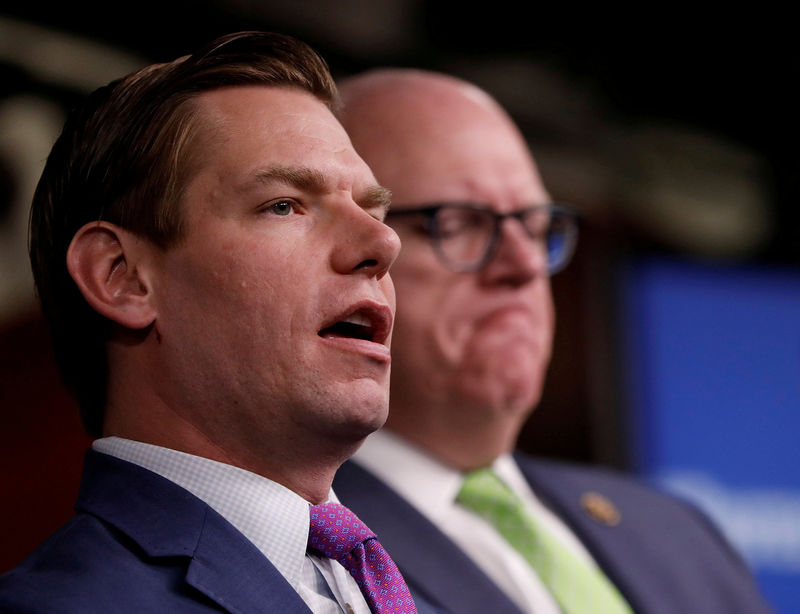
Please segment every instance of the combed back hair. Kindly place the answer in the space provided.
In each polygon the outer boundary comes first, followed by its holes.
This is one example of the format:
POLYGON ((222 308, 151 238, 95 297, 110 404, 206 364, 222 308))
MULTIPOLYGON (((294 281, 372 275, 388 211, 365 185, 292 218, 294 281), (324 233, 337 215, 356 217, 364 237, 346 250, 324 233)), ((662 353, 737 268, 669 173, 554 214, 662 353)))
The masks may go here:
POLYGON ((73 236, 86 223, 102 220, 111 222, 166 249, 180 240, 184 229, 180 198, 202 157, 202 144, 194 142, 199 131, 196 99, 199 94, 226 87, 252 85, 299 88, 310 93, 334 111, 338 104, 336 88, 325 61, 308 45, 289 36, 262 32, 241 32, 218 38, 193 54, 168 63, 151 65, 94 91, 82 107, 71 113, 49 156, 33 198, 29 234, 29 250, 37 292, 51 331, 56 360, 66 385, 78 402, 85 430, 92 436, 101 436, 108 375, 106 344, 112 324, 89 306, 67 271, 66 255, 73 236))

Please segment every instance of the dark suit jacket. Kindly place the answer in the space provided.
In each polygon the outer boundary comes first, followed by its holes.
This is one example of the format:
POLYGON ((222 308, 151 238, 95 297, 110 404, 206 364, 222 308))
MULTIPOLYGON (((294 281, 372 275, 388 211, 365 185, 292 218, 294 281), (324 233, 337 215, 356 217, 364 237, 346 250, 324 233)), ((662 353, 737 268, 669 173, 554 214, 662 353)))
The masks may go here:
MULTIPOLYGON (((75 516, 15 569, 0 577, 0 612, 96 613, 193 613, 210 612, 310 614, 306 604, 264 555, 246 538, 214 510, 186 490, 148 470, 110 456, 88 451, 75 516)), ((431 612, 422 601, 417 604, 420 612, 431 612)))
MULTIPOLYGON (((574 532, 638 614, 756 614, 770 611, 760 594, 749 571, 738 556, 705 517, 689 505, 658 493, 629 478, 607 470, 533 459, 517 454, 516 460, 533 490, 574 532), (580 504, 581 496, 589 492, 599 493, 611 501, 621 514, 617 526, 608 526, 592 518, 580 504)), ((432 603, 461 614, 507 613, 519 614, 519 610, 491 580, 447 537, 414 508, 376 477, 350 460, 340 469, 334 482, 334 489, 343 504, 347 505, 377 534, 380 541, 391 553, 411 588, 432 603)))

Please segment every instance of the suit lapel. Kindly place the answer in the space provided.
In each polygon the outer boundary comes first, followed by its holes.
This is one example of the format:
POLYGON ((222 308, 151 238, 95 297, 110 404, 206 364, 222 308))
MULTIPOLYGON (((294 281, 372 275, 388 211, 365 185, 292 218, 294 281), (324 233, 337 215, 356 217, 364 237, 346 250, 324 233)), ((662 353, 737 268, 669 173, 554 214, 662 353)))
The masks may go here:
POLYGON ((518 454, 516 460, 534 489, 572 529, 635 611, 640 614, 672 614, 676 612, 752 613, 769 611, 747 567, 704 515, 677 499, 663 496, 656 490, 644 487, 636 481, 601 468, 571 466, 567 464, 533 459, 518 454), (590 491, 604 497, 619 511, 618 523, 610 525, 602 523, 604 514, 586 505, 584 496, 590 491))
POLYGON ((341 501, 350 508, 377 534, 378 538, 400 569, 415 596, 419 595, 431 603, 460 614, 482 614, 493 612, 520 614, 518 609, 455 544, 413 507, 377 478, 353 462, 348 461, 339 470, 334 481, 334 490, 341 501))
POLYGON ((182 557, 165 563, 186 565, 186 581, 227 610, 239 614, 280 612, 306 614, 311 612, 296 592, 258 549, 222 517, 194 495, 156 474, 135 465, 107 455, 89 451, 86 458, 83 480, 76 509, 98 516, 129 536, 148 555, 154 557, 182 557))
POLYGON ((291 586, 263 554, 226 521, 212 510, 210 510, 186 575, 187 582, 230 611, 240 613, 260 612, 269 613, 275 612, 309 614, 310 610, 291 586))

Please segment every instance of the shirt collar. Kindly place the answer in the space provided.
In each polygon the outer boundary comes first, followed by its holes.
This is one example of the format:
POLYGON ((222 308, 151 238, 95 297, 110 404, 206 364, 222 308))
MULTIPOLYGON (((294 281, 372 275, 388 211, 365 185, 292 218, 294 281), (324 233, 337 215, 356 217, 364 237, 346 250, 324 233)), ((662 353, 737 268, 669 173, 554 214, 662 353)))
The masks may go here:
POLYGON ((460 472, 444 464, 420 448, 400 437, 382 429, 370 435, 352 459, 378 477, 423 513, 434 520, 440 519, 453 504, 460 488, 463 478, 460 472))
MULTIPOLYGON (((464 479, 463 473, 443 463, 426 451, 401 437, 383 429, 370 435, 352 459, 378 477, 417 508, 433 519, 439 519, 455 501, 464 479)), ((513 458, 510 454, 502 454, 492 464, 492 469, 514 492, 530 502, 539 503, 513 458)))
MULTIPOLYGON (((257 547, 296 590, 300 582, 302 569, 306 553, 309 527, 309 502, 282 485, 249 471, 205 458, 154 445, 116 437, 98 439, 92 444, 95 450, 141 466, 170 480, 192 493, 220 514, 257 547)), ((335 495, 330 491, 329 500, 336 501, 335 495)))

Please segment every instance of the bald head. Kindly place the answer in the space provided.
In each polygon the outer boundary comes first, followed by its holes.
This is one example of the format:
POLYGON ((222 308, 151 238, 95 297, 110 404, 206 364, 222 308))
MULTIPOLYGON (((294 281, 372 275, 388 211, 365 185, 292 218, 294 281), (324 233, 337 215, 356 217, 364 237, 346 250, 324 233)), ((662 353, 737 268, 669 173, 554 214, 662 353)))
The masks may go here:
MULTIPOLYGON (((440 156, 443 151, 455 152, 464 147, 469 147, 476 128, 489 133, 503 136, 502 151, 487 152, 478 163, 489 159, 499 161, 510 156, 525 163, 536 173, 535 167, 523 138, 508 115, 493 98, 475 85, 449 75, 413 69, 376 69, 339 82, 342 105, 340 120, 349 134, 356 149, 372 168, 381 183, 393 190, 395 204, 409 203, 404 177, 419 185, 421 171, 434 165, 437 171, 455 171, 454 166, 465 161, 440 156)), ((416 199, 443 198, 447 194, 437 193, 414 193, 416 199)), ((450 173, 451 181, 458 179, 450 173)))
MULTIPOLYGON (((518 222, 504 222, 495 254, 482 269, 469 273, 455 273, 441 263, 420 214, 391 215, 387 220, 401 237, 403 249, 391 272, 397 291, 398 304, 392 348, 392 376, 389 429, 417 444, 446 463, 464 470, 484 465, 513 447, 522 424, 539 399, 551 350, 553 315, 545 253, 540 242, 532 241, 518 222)), ((365 73, 340 82, 341 119, 357 151, 372 169, 378 181, 392 191, 392 213, 445 203, 477 206, 503 214, 550 202, 523 137, 506 112, 488 94, 471 84, 449 76, 416 70, 384 69, 365 73)))
POLYGON ((437 119, 437 111, 444 107, 449 111, 455 111, 464 106, 477 106, 487 111, 506 114, 491 96, 473 84, 449 75, 414 69, 375 69, 340 81, 338 85, 343 105, 345 127, 353 127, 353 120, 375 121, 388 123, 410 117, 418 121, 426 117, 437 119))

